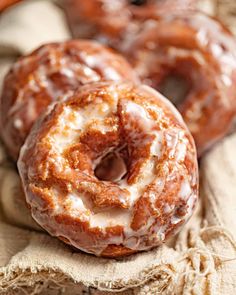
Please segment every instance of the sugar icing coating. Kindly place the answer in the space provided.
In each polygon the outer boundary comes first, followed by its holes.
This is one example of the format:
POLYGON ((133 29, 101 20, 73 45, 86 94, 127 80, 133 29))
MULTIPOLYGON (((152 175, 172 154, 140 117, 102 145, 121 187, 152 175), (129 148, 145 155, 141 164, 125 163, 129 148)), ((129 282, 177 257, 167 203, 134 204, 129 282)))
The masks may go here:
MULTIPOLYGON (((81 250, 99 256, 116 257, 150 249, 161 244, 170 236, 177 232, 192 215, 198 196, 198 169, 196 151, 193 140, 179 113, 170 102, 159 93, 147 86, 114 82, 96 82, 82 87, 79 91, 50 107, 45 116, 35 125, 21 150, 18 166, 25 191, 27 202, 30 206, 33 218, 52 235, 81 250), (116 153, 116 166, 122 170, 113 179, 102 180, 97 177, 96 168, 103 163, 103 158, 112 153, 116 153)), ((109 170, 106 166, 101 174, 109 170)))
MULTIPOLYGON (((143 27, 140 33, 136 36, 127 40, 122 49, 134 67, 143 82, 162 92, 166 80, 174 76, 185 81, 187 90, 183 94, 182 100, 176 101, 176 105, 183 117, 195 140, 199 156, 213 145, 218 140, 222 138, 229 130, 235 115, 236 105, 236 43, 235 39, 229 31, 218 21, 200 12, 187 11, 189 13, 174 13, 172 12, 164 13, 147 26, 143 27)), ((173 97, 176 92, 176 89, 181 87, 178 83, 168 98, 173 101, 173 97)))
POLYGON ((2 136, 10 154, 15 159, 17 159, 20 148, 23 144, 26 137, 34 122, 50 103, 65 95, 69 91, 71 91, 87 83, 102 80, 127 80, 136 81, 136 77, 130 66, 123 57, 108 48, 93 41, 79 40, 72 40, 64 42, 48 44, 44 45, 30 54, 19 59, 12 67, 5 79, 1 98, 0 119, 2 128, 2 136))
POLYGON ((91 38, 99 40, 101 42, 111 45, 116 48, 120 48, 120 46, 124 40, 137 33, 144 24, 152 19, 157 17, 157 14, 172 10, 181 10, 196 7, 197 0, 146 0, 142 1, 120 0, 92 0, 88 1, 80 0, 64 0, 64 6, 66 11, 69 24, 73 34, 75 37, 84 38, 91 38))

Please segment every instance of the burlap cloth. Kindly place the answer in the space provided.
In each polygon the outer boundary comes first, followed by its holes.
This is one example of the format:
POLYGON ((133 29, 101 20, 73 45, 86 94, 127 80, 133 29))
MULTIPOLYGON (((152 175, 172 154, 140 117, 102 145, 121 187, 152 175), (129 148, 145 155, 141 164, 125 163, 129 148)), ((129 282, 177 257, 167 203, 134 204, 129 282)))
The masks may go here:
MULTIPOLYGON (((46 234, 34 222, 30 216, 25 204, 19 178, 15 168, 6 157, 2 145, 0 145, 0 193, 1 197, 0 216, 0 294, 64 294, 68 295, 83 294, 100 294, 116 293, 141 295, 148 294, 219 294, 236 295, 236 217, 236 158, 234 154, 236 147, 236 135, 231 135, 205 156, 201 163, 201 200, 194 216, 179 235, 167 244, 155 250, 140 254, 119 261, 98 258, 82 253, 75 252, 64 244, 46 234)), ((70 37, 60 9, 52 4, 44 1, 27 1, 25 4, 13 7, 0 16, 0 83, 5 72, 14 59, 21 54, 26 53, 42 43, 49 41, 62 40, 70 37)))

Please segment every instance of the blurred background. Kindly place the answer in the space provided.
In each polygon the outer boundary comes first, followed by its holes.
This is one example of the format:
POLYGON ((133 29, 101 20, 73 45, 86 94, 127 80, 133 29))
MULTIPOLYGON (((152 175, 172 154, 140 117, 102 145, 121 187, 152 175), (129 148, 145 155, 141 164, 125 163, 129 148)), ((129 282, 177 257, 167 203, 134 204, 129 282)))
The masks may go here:
MULTIPOLYGON (((8 69, 10 64, 18 57, 29 52, 44 43, 54 41, 61 41, 72 37, 90 37, 86 27, 81 29, 81 21, 79 24, 80 31, 78 35, 78 25, 75 20, 77 16, 76 4, 82 1, 72 0, 1 0, 0 3, 0 88, 2 79, 8 69), (81 32, 85 32, 84 36, 81 32)), ((203 11, 218 18, 236 35, 236 0, 178 0, 178 5, 186 5, 186 1, 191 8, 198 9, 203 11)), ((84 1, 88 7, 93 1, 84 1)), ((143 1, 130 1, 140 5, 143 1)), ((116 0, 109 3, 117 4, 120 0, 116 0)), ((168 0, 160 0, 159 3, 168 2, 168 0)), ((119 19, 124 17, 121 12, 119 19)), ((116 21, 114 16, 111 21, 116 21)), ((128 2, 125 0, 121 0, 120 2, 128 2)), ((97 14, 99 17, 99 10, 97 14)))
POLYGON ((122 43, 121 31, 125 30, 130 34, 125 38, 128 40, 140 30, 143 22, 134 23, 129 14, 133 14, 140 20, 146 19, 153 16, 153 11, 158 10, 161 16, 161 10, 174 11, 178 9, 183 10, 187 8, 200 10, 219 19, 236 35, 236 1, 234 0, 140 0, 94 0, 90 1, 72 0, 0 0, 0 91, 3 79, 11 64, 20 56, 28 53, 41 45, 49 42, 60 41, 72 38, 92 38, 113 47, 117 50, 122 51, 122 43), (155 3, 155 9, 144 9, 146 3, 155 3), (104 12, 101 7, 103 4, 109 11, 109 18, 104 12), (129 29, 125 28, 129 25, 129 29))

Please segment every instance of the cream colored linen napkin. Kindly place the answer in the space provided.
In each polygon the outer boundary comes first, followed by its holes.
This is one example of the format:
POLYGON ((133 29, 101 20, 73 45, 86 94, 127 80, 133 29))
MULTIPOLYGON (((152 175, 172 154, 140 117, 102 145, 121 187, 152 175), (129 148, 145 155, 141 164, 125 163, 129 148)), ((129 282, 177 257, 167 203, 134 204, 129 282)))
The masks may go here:
POLYGON ((24 54, 45 43, 64 40, 69 38, 70 34, 66 25, 63 12, 52 3, 50 2, 33 0, 35 1, 25 1, 6 10, 7 11, 0 16, 0 55, 6 54, 8 57, 10 53, 18 55, 24 54))
POLYGON ((49 42, 60 41, 68 39, 71 37, 69 30, 66 24, 64 14, 59 7, 52 3, 47 1, 28 0, 15 5, 6 10, 3 14, 0 15, 0 87, 1 89, 2 79, 15 59, 21 55, 26 54, 42 44, 49 42))
POLYGON ((216 16, 224 22, 235 35, 236 35, 236 1, 234 0, 212 0, 214 1, 216 5, 215 12, 216 16))
MULTIPOLYGON (((0 144, 0 294, 14 295, 23 294, 75 295, 84 294, 115 294, 152 295, 161 294, 232 295, 236 294, 236 244, 234 239, 235 235, 235 208, 234 187, 236 171, 236 163, 231 162, 234 156, 236 135, 227 138, 203 159, 201 170, 202 177, 201 194, 202 199, 194 216, 177 237, 162 247, 121 260, 103 259, 75 251, 47 234, 33 221, 26 206, 19 178, 14 166, 7 158, 3 147, 0 144)), ((7 67, 18 55, 26 53, 42 43, 50 41, 63 40, 69 37, 62 13, 54 4, 43 1, 28 1, 23 5, 15 6, 0 17, 0 82, 7 67)))

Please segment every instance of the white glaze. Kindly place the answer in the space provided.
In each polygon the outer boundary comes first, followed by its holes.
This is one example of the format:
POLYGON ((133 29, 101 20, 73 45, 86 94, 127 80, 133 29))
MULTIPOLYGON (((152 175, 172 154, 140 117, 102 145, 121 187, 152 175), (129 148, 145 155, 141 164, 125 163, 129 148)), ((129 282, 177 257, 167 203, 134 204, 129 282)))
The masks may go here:
MULTIPOLYGON (((166 162, 165 174, 168 172, 168 161, 174 162, 174 169, 178 170, 181 166, 188 152, 187 147, 189 143, 184 128, 174 128, 170 126, 160 130, 156 129, 156 124, 149 116, 147 111, 140 105, 130 101, 126 106, 125 112, 131 116, 130 118, 141 124, 144 134, 148 134, 154 137, 151 142, 147 141, 141 141, 136 143, 142 146, 149 145, 150 156, 142 165, 138 181, 132 185, 128 185, 127 180, 127 176, 114 184, 129 192, 129 209, 113 208, 95 210, 92 200, 85 193, 80 193, 75 190, 62 198, 60 192, 57 188, 51 193, 53 197, 51 199, 54 205, 54 209, 53 216, 63 213, 66 208, 68 214, 74 218, 78 218, 82 221, 88 221, 91 228, 99 228, 104 235, 106 232, 106 228, 119 225, 123 227, 123 234, 118 236, 110 237, 93 245, 85 246, 82 241, 78 244, 77 240, 73 238, 74 233, 67 229, 67 235, 63 227, 58 227, 54 219, 49 222, 48 217, 33 210, 34 218, 42 225, 51 224, 46 229, 54 235, 64 236, 76 247, 87 252, 91 252, 98 255, 105 249, 108 244, 123 245, 134 250, 145 250, 164 241, 168 224, 159 224, 158 216, 163 213, 154 205, 157 199, 164 187, 166 179, 161 177, 157 177, 156 167, 164 152, 167 152, 171 159, 166 162), (151 183, 157 185, 158 191, 151 193, 149 197, 156 216, 149 217, 146 224, 136 231, 131 228, 134 206, 151 183), (150 244, 146 244, 144 237, 148 235, 150 244), (167 146, 167 151, 163 150, 164 141, 167 146)), ((47 163, 48 167, 53 167, 57 173, 62 173, 65 175, 70 175, 72 170, 65 161, 62 154, 64 150, 74 142, 79 139, 81 133, 90 125, 95 123, 96 128, 105 133, 108 131, 104 128, 103 119, 114 113, 117 109, 118 95, 114 95, 114 103, 110 105, 99 100, 95 103, 78 111, 66 106, 63 111, 59 116, 57 122, 48 134, 48 138, 51 145, 52 156, 48 158, 47 163)), ((175 225, 181 221, 186 220, 191 215, 194 204, 197 197, 192 190, 192 185, 196 184, 197 177, 186 177, 183 182, 176 198, 182 199, 187 201, 188 211, 187 215, 181 218, 175 215, 175 205, 169 204, 163 204, 163 212, 169 215, 169 223, 175 225)), ((113 147, 104 151, 94 163, 94 168, 105 155, 113 151, 113 147)), ((36 175, 33 167, 26 172, 30 178, 36 175)), ((109 89, 112 95, 116 92, 116 88, 113 84, 109 89)), ((121 203, 126 204, 126 199, 120 194, 119 199, 121 203)), ((38 168, 37 172, 44 173, 45 166, 38 168)), ((160 118, 166 114, 162 111, 157 112, 160 118)), ((129 136, 137 137, 134 130, 129 136)), ((20 171, 23 171, 23 165, 19 164, 20 171)), ((22 149, 21 157, 28 143, 22 149)), ((131 128, 128 123, 126 128, 131 128)), ((181 118, 177 112, 177 118, 181 118)), ((193 171, 194 176, 197 171, 193 171)), ((167 101, 162 99, 164 103, 167 101)), ((31 202, 28 197, 28 202, 31 202)))
POLYGON ((109 211, 99 212, 101 213, 96 213, 90 216, 90 226, 93 227, 100 227, 104 229, 105 228, 109 226, 114 226, 118 225, 126 227, 129 226, 129 225, 131 221, 131 215, 129 210, 121 209, 109 209, 109 211))
POLYGON ((186 179, 182 182, 181 187, 179 194, 181 198, 181 199, 186 200, 187 200, 192 191, 191 188, 189 180, 186 179))

